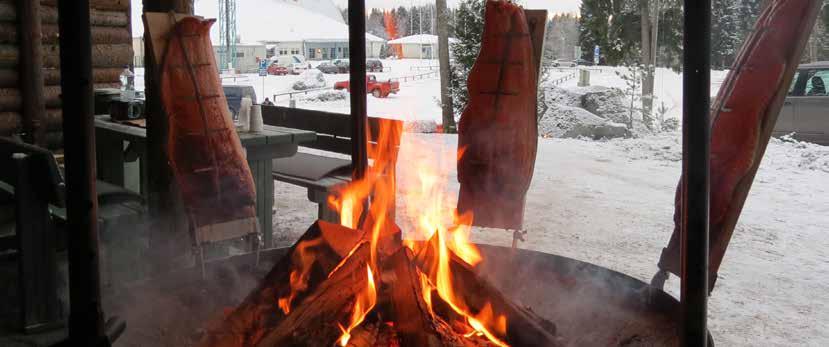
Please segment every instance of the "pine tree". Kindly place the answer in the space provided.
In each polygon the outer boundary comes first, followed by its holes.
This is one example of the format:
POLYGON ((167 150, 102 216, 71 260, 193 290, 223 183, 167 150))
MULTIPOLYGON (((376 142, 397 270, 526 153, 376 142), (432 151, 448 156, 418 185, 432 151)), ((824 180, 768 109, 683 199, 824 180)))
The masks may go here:
POLYGON ((580 32, 579 41, 582 53, 581 59, 593 60, 594 46, 599 46, 608 65, 617 65, 633 54, 638 53, 637 48, 640 41, 640 28, 638 0, 583 0, 580 8, 581 16, 579 20, 580 32))
POLYGON ((730 67, 744 38, 742 29, 744 25, 739 15, 740 0, 712 0, 712 7, 711 46, 712 61, 712 68, 717 69, 725 69, 730 67))
POLYGON ((454 59, 452 66, 451 91, 456 116, 461 114, 468 101, 467 77, 474 64, 480 50, 484 24, 484 0, 462 0, 454 13, 453 37, 457 39, 457 43, 451 45, 451 52, 454 59))
POLYGON ((381 9, 375 8, 371 10, 366 23, 366 31, 371 34, 378 36, 385 39, 388 39, 387 34, 384 23, 384 15, 381 9))

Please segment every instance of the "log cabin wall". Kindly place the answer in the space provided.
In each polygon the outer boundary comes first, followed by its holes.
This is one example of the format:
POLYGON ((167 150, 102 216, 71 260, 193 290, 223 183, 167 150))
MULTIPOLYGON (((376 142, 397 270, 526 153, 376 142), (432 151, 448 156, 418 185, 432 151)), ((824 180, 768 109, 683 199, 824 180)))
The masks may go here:
MULTIPOLYGON (((133 55, 130 15, 130 0, 90 0, 90 15, 93 46, 93 77, 96 88, 118 88, 120 74, 125 65, 132 65, 133 55)), ((0 0, 0 136, 13 136, 30 129, 26 129, 29 112, 24 112, 25 96, 20 81, 22 65, 20 58, 26 55, 21 50, 19 30, 32 30, 20 27, 21 20, 18 16, 25 12, 17 7, 20 1, 10 0, 0 0)), ((60 84, 57 0, 41 0, 38 13, 40 18, 42 74, 43 83, 42 96, 45 111, 34 126, 44 128, 41 142, 53 150, 62 147, 62 122, 60 94, 60 84)))

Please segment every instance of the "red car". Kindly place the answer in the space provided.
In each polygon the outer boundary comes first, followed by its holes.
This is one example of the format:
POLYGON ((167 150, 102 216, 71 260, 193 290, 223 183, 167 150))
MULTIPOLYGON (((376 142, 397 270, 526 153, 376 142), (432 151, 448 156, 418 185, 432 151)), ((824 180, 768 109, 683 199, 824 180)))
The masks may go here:
MULTIPOLYGON (((389 94, 396 94, 400 89, 399 82, 390 80, 384 81, 377 81, 376 76, 372 75, 366 76, 367 92, 378 98, 383 98, 388 97, 389 94)), ((334 84, 334 89, 337 90, 345 89, 350 91, 350 85, 349 81, 341 81, 334 84)))
POLYGON ((276 63, 272 63, 268 68, 267 71, 269 75, 285 75, 289 74, 289 70, 285 67, 281 66, 276 63))

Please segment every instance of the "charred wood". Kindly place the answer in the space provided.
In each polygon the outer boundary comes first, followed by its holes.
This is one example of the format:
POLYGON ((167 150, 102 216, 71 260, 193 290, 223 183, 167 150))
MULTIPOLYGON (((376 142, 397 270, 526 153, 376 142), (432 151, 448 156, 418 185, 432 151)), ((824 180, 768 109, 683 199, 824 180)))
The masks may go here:
POLYGON ((386 265, 393 276, 389 284, 390 290, 392 316, 400 338, 401 346, 408 347, 431 347, 444 346, 432 313, 422 294, 423 290, 417 269, 413 261, 413 255, 407 247, 403 247, 386 261, 386 265))
MULTIPOLYGON (((512 345, 519 346, 562 346, 561 338, 557 336, 555 324, 535 314, 531 310, 518 306, 508 299, 496 288, 483 278, 478 275, 473 267, 454 254, 450 252, 449 266, 452 276, 452 284, 453 290, 460 298, 472 315, 482 311, 488 303, 496 314, 505 316, 507 321, 506 336, 499 337, 512 345)), ((437 239, 433 237, 420 251, 416 260, 417 264, 434 282, 436 277, 438 261, 436 250, 437 239)))
MULTIPOLYGON (((200 346, 225 347, 251 345, 251 341, 256 339, 256 335, 274 327, 277 321, 285 317, 278 304, 278 299, 290 294, 290 273, 296 269, 295 263, 301 259, 300 248, 311 242, 317 243, 313 248, 313 263, 309 271, 308 287, 312 288, 318 285, 339 263, 357 243, 361 236, 359 232, 335 224, 319 221, 312 225, 290 250, 285 257, 278 262, 266 276, 257 288, 248 295, 243 302, 222 320, 210 328, 200 346)), ((300 293, 293 302, 299 302, 305 297, 306 293, 300 293)))
POLYGON ((353 299, 358 293, 366 289, 368 282, 365 270, 369 263, 370 247, 367 242, 361 242, 348 257, 343 265, 339 266, 309 295, 290 314, 286 316, 255 345, 260 347, 279 346, 320 346, 329 345, 337 339, 342 333, 337 323, 347 321, 352 309, 353 299))

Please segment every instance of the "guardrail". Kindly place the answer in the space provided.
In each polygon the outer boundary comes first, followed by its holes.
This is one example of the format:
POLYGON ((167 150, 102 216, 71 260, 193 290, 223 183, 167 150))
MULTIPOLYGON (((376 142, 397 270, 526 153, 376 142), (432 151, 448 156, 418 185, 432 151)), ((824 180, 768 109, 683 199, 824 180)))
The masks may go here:
POLYGON ((576 78, 577 74, 576 72, 572 72, 572 73, 566 75, 558 78, 550 82, 550 83, 554 85, 558 85, 563 83, 568 80, 576 78))
POLYGON ((308 90, 291 91, 273 94, 273 101, 274 99, 275 101, 278 96, 285 96, 285 95, 289 96, 289 99, 293 99, 293 95, 300 94, 306 94, 310 92, 313 92, 325 90, 332 90, 332 87, 320 87, 322 88, 306 89, 308 90))
POLYGON ((410 69, 411 71, 420 70, 428 70, 432 71, 440 69, 439 68, 439 66, 411 66, 410 69))
POLYGON ((424 73, 415 75, 407 76, 392 78, 392 80, 395 80, 399 82, 403 82, 419 80, 426 79, 432 77, 438 77, 439 71, 431 71, 424 73))

